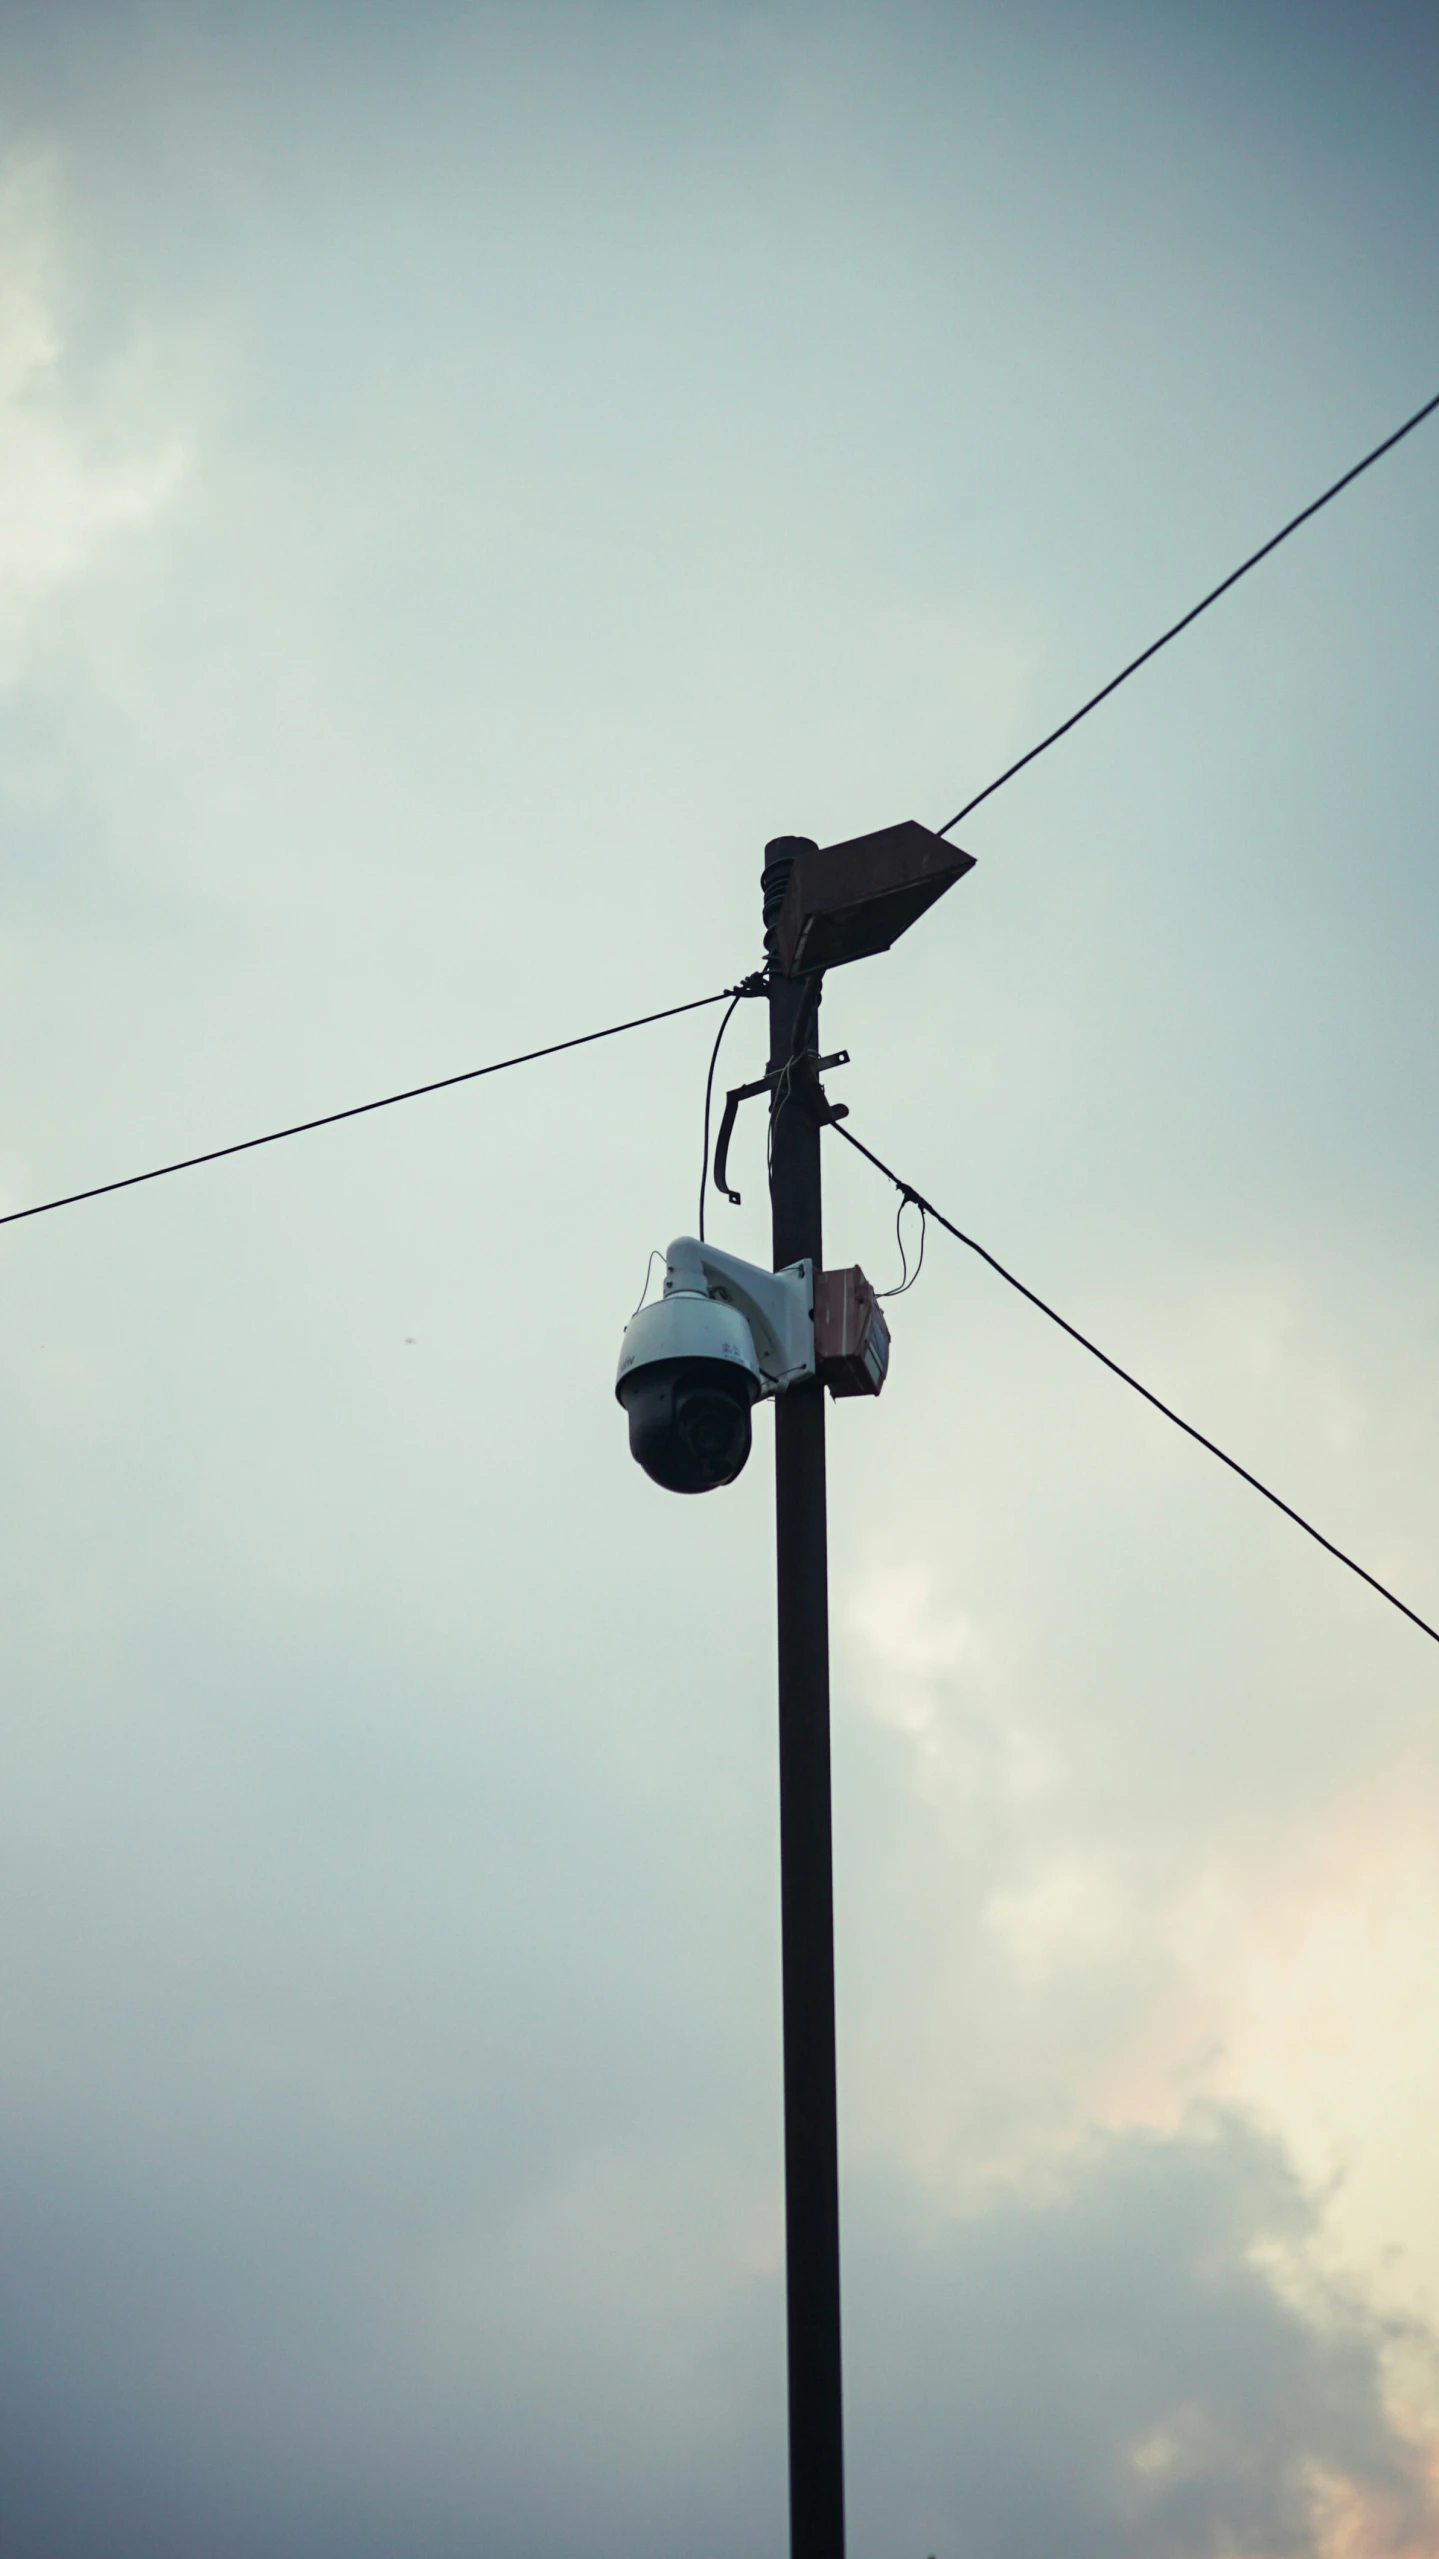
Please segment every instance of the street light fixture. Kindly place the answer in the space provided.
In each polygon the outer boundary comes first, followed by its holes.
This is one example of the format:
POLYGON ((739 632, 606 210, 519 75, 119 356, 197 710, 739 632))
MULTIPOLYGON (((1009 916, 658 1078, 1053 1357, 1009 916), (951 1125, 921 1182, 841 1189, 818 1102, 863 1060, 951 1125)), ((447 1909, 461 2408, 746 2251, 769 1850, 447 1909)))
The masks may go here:
POLYGON ((780 975, 809 975, 887 950, 952 884, 974 866, 972 857, 912 820, 824 848, 796 838, 793 864, 773 928, 772 959, 780 975))

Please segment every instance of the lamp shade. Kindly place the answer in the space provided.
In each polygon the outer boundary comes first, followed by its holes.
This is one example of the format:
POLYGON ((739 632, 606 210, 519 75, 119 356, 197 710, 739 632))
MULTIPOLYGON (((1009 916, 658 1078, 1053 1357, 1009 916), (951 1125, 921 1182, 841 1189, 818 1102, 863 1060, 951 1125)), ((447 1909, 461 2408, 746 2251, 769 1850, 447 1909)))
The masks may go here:
POLYGON ((808 846, 796 852, 774 931, 772 951, 775 964, 784 976, 806 975, 886 950, 958 879, 974 866, 972 857, 914 821, 905 822, 824 848, 808 846))

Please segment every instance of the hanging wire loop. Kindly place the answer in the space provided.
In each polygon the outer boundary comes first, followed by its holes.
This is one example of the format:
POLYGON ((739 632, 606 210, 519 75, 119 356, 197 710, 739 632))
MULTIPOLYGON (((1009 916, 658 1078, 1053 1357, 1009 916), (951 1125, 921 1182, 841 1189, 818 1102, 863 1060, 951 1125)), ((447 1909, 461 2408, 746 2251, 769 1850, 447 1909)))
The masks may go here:
POLYGON ((907 1185, 901 1184, 895 1224, 896 1240, 901 1260, 901 1282, 892 1289, 875 1293, 884 1301, 908 1293, 918 1279, 923 1266, 927 1234, 928 1204, 907 1185), (907 1251, 904 1241, 902 1221, 905 1209, 910 1206, 917 1208, 920 1216, 919 1252, 913 1273, 909 1271, 907 1251))

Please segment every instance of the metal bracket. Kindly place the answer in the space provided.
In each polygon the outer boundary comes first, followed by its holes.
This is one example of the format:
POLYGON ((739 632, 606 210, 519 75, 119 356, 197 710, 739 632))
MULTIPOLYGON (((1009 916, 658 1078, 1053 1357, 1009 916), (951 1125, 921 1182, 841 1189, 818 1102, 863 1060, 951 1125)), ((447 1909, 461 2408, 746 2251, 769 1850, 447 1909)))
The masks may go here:
POLYGON ((735 1307, 747 1323, 766 1397, 815 1374, 814 1273, 812 1262, 803 1259, 773 1273, 693 1238, 680 1237, 668 1246, 662 1304, 678 1311, 699 1296, 735 1307))
POLYGON ((729 1187, 727 1168, 728 1153, 740 1103, 773 1091, 783 1081, 789 1078, 790 1088, 787 1097, 806 1110, 818 1126, 848 1116, 847 1105, 830 1103, 818 1084, 819 1074, 849 1063, 849 1052, 841 1050, 824 1057, 807 1050, 756 1080, 728 1091, 715 1150, 713 1173, 714 1185, 734 1206, 741 1203, 741 1194, 729 1187))

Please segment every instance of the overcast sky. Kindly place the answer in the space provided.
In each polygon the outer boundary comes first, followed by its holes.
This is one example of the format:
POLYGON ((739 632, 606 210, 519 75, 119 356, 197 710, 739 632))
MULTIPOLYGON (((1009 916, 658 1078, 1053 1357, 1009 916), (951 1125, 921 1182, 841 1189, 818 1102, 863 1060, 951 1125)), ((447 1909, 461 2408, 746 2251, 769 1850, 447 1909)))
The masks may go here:
MULTIPOLYGON (((721 987, 757 961, 763 841, 946 817, 1439 385, 1439 30, 1427 6, 598 0, 595 5, 80 5, 0 6, 0 1205, 7 1209, 721 987)), ((784 2442, 770 1428, 732 1490, 679 1502, 631 1465, 611 1381, 650 1248, 693 1226, 711 1013, 6 1230, 0 1241, 3 1964, 0 2353, 6 2559, 723 2559, 784 2548, 784 2442)), ((1439 2038, 1439 1652, 938 1234, 878 1402, 831 1413, 839 2010, 849 2466, 854 2559, 1431 2559, 1439 2550, 1439 2038)), ((855 1130, 1159 1392, 1439 1621, 1437 419, 959 832, 977 868, 892 956, 830 978, 823 1022, 855 1130)), ((892 1195, 838 1146, 827 1157, 828 1258, 897 1278, 892 1195)), ((766 1258, 762 1124, 753 1117, 713 1234, 766 1258)), ((736 1018, 724 1081, 759 1071, 759 1007, 736 1018)))

